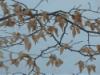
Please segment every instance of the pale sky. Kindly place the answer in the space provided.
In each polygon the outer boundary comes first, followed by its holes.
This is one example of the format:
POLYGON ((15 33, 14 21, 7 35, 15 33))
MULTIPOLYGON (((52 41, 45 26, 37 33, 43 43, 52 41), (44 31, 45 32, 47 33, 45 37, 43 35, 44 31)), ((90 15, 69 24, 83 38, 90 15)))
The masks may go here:
MULTIPOLYGON (((78 60, 83 59, 81 60, 86 59, 85 57, 81 56, 82 55, 76 53, 64 51, 66 52, 62 55, 58 57, 60 57, 64 60, 64 64, 59 68, 58 69, 53 67, 46 67, 45 64, 46 59, 38 60, 39 65, 40 63, 39 67, 40 66, 42 71, 46 73, 48 74, 46 75, 52 75, 52 73, 55 75, 72 75, 72 73, 74 73, 78 72, 78 69, 76 65, 75 67, 75 64, 78 60)), ((75 6, 82 5, 82 8, 88 8, 88 2, 92 3, 91 4, 91 6, 93 10, 97 10, 97 7, 99 7, 100 0, 48 0, 48 4, 47 2, 44 2, 36 9, 49 11, 52 12, 50 11, 62 10, 67 11, 74 7, 75 6)), ((12 73, 18 71, 26 72, 26 73, 28 72, 26 68, 28 68, 23 65, 26 65, 22 63, 21 66, 22 67, 17 68, 13 66, 8 70, 12 71, 12 73)), ((33 7, 41 0, 19 0, 21 1, 28 5, 28 6, 32 8, 33 7)), ((97 67, 96 72, 96 73, 91 74, 94 75, 98 75, 100 74, 99 69, 100 71, 100 56, 97 56, 97 57, 96 61, 92 62, 95 63, 97 67)), ((92 43, 97 43, 97 41, 100 45, 100 40, 98 40, 100 37, 96 39, 94 38, 96 40, 92 40, 92 38, 90 39, 94 42, 92 43)), ((82 74, 79 75, 87 75, 87 71, 85 69, 85 72, 84 70, 82 74)), ((80 37, 82 36, 79 36, 81 41, 81 39, 86 39, 86 37, 84 36, 80 37)), ((45 45, 44 43, 40 43, 40 47, 41 49, 43 44, 45 45)), ((5 75, 4 74, 3 70, 1 70, 0 73, 1 73, 3 72, 3 74, 1 75, 5 75)), ((75 41, 79 40, 77 38, 76 37, 75 41)), ((51 41, 50 43, 52 43, 51 41)), ((17 49, 19 49, 18 47, 17 49)))

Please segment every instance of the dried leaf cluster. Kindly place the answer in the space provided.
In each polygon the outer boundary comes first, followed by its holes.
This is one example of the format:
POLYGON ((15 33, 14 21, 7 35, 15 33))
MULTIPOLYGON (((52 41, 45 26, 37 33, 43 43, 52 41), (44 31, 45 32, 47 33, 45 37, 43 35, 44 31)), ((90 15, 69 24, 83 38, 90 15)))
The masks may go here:
POLYGON ((92 73, 90 72, 96 72, 96 66, 93 64, 87 65, 83 62, 85 61, 80 61, 82 60, 78 61, 79 62, 75 64, 79 66, 80 73, 86 68, 88 72, 89 75, 92 73))
POLYGON ((51 63, 52 66, 59 67, 63 64, 63 61, 60 59, 56 57, 57 56, 52 54, 49 56, 49 60, 46 65, 49 66, 51 63))
MULTIPOLYGON (((6 61, 9 62, 10 60, 11 65, 16 65, 14 66, 19 67, 21 61, 25 60, 30 69, 35 69, 31 71, 34 72, 34 75, 38 75, 42 74, 40 70, 40 68, 37 64, 37 59, 40 58, 47 58, 48 60, 46 64, 47 66, 51 65, 58 68, 59 67, 64 63, 63 60, 57 57, 56 53, 53 54, 54 51, 60 52, 60 54, 63 54, 65 50, 78 53, 85 57, 90 58, 85 62, 81 60, 76 63, 76 65, 78 65, 80 73, 82 73, 84 69, 87 69, 89 75, 90 74, 93 72, 96 72, 96 66, 93 64, 87 65, 88 61, 94 61, 94 58, 96 61, 96 55, 100 55, 100 44, 93 44, 93 46, 91 42, 92 40, 90 38, 96 35, 100 36, 100 20, 99 18, 93 19, 88 19, 87 16, 84 15, 83 12, 87 12, 100 13, 100 12, 96 11, 92 11, 90 8, 89 10, 76 8, 71 9, 69 12, 65 11, 61 11, 61 10, 53 12, 43 11, 36 10, 37 7, 41 2, 33 9, 28 7, 26 4, 20 2, 20 0, 10 0, 13 2, 10 6, 9 3, 6 1, 8 0, 0 0, 0 11, 1 9, 0 15, 1 13, 4 14, 0 16, 0 64, 0 68, 7 68, 6 64, 5 66, 4 55, 4 51, 5 51, 11 54, 9 56, 10 59, 6 61), (46 43, 50 40, 49 44, 56 44, 53 46, 49 46, 45 49, 41 50, 40 48, 40 53, 36 55, 32 54, 30 54, 32 50, 33 46, 39 47, 38 45, 41 41, 42 40, 46 43), (16 53, 18 52, 13 52, 13 50, 8 50, 11 49, 15 46, 20 48, 19 46, 23 47, 24 45, 26 53, 22 52, 16 53), (83 43, 81 47, 77 45, 81 45, 81 44, 78 34, 83 35, 81 32, 81 31, 86 32, 84 33, 88 34, 86 39, 83 39, 83 37, 79 37, 81 38, 83 43), (16 59, 15 57, 14 59, 13 55, 17 55, 16 59), (10 30, 11 27, 15 31, 10 30), (67 43, 69 42, 66 43, 66 40, 71 42, 67 43), (49 56, 48 54, 50 53, 51 55, 49 56), (25 31, 25 33, 23 32, 21 31, 25 31), (4 35, 6 33, 8 35, 4 35), (35 46, 33 45, 35 42, 35 46), (20 29, 25 28, 22 30, 20 29), (1 34, 3 32, 4 34, 1 34), (1 29, 6 29, 4 30, 1 29), (71 30, 71 34, 70 32, 71 30)), ((40 0, 43 1, 45 0, 40 0)))

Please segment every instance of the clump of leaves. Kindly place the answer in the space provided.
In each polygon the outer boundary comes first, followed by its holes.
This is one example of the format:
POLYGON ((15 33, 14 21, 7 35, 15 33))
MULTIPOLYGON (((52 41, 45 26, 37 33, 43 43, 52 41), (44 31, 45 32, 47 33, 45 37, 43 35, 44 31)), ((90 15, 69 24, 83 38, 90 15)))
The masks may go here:
POLYGON ((41 18, 44 22, 49 21, 49 17, 48 12, 44 11, 40 14, 42 15, 41 18))
POLYGON ((81 60, 77 62, 76 65, 78 65, 80 72, 80 73, 86 68, 88 72, 89 75, 92 73, 90 72, 96 72, 96 66, 93 64, 88 65, 83 61, 81 60))
POLYGON ((10 12, 8 8, 8 6, 6 2, 4 1, 0 1, 0 5, 3 11, 4 15, 8 15, 10 12))
POLYGON ((83 47, 82 46, 81 51, 87 54, 91 55, 91 54, 93 50, 92 48, 88 47, 83 47))
POLYGON ((3 24, 8 27, 14 27, 16 23, 14 18, 9 18, 6 20, 4 20, 3 24))
POLYGON ((57 21, 59 26, 62 30, 63 31, 65 23, 66 23, 66 21, 64 17, 60 15, 57 15, 56 18, 56 23, 57 21))
POLYGON ((65 51, 63 50, 70 48, 70 45, 66 43, 64 43, 60 48, 59 46, 60 54, 61 54, 65 51))
POLYGON ((88 65, 87 68, 88 74, 90 75, 92 71, 95 72, 96 72, 96 67, 93 63, 92 65, 88 65))
POLYGON ((79 11, 75 11, 74 14, 73 16, 72 14, 72 18, 74 22, 74 23, 80 25, 82 28, 83 26, 81 14, 79 11))
POLYGON ((58 32, 57 28, 56 28, 53 26, 49 26, 48 28, 48 32, 52 34, 56 34, 58 37, 58 32))
POLYGON ((59 67, 63 64, 63 61, 59 58, 55 57, 57 56, 52 54, 49 56, 49 60, 46 65, 49 66, 51 63, 52 66, 59 67))

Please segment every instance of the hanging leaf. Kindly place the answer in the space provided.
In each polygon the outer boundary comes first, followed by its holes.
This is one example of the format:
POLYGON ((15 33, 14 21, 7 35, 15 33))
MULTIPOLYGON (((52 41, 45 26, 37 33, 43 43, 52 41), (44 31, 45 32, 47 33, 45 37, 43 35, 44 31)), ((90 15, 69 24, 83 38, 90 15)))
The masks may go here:
POLYGON ((17 41, 20 37, 21 34, 18 32, 14 32, 12 33, 13 37, 12 39, 11 37, 11 43, 13 43, 17 41))
POLYGON ((56 18, 56 22, 58 22, 60 27, 62 30, 63 32, 64 26, 64 25, 66 22, 63 16, 59 15, 57 15, 56 18))
POLYGON ((76 35, 76 31, 75 27, 72 27, 72 34, 74 38, 76 35))
POLYGON ((37 23, 35 19, 36 18, 31 18, 33 19, 30 19, 28 24, 27 27, 28 25, 28 30, 31 31, 31 30, 34 31, 36 29, 37 23))
POLYGON ((79 24, 82 28, 83 27, 81 14, 79 11, 75 11, 74 14, 73 16, 72 14, 72 19, 73 19, 75 24, 79 24))
POLYGON ((81 51, 88 54, 91 54, 92 50, 92 48, 86 47, 82 48, 81 47, 81 51))
POLYGON ((84 62, 80 60, 78 63, 75 64, 79 66, 80 73, 83 71, 84 67, 84 62))
POLYGON ((29 51, 31 48, 31 43, 28 37, 24 37, 24 41, 25 49, 27 49, 29 51))
POLYGON ((87 66, 88 74, 90 75, 90 74, 92 70, 91 65, 89 65, 87 66))
POLYGON ((14 11, 17 16, 21 15, 23 10, 22 11, 22 7, 19 3, 15 3, 14 7, 14 11))
POLYGON ((92 71, 95 72, 96 72, 96 67, 93 63, 93 65, 91 65, 92 71))
POLYGON ((79 35, 80 31, 80 28, 76 26, 75 27, 76 31, 79 35))
POLYGON ((65 21, 65 19, 62 19, 59 23, 59 25, 63 32, 65 21))
POLYGON ((35 43, 35 44, 39 41, 40 37, 40 35, 36 34, 38 35, 32 35, 32 39, 35 43))
POLYGON ((33 64, 33 62, 31 58, 30 57, 27 61, 27 63, 29 66, 29 68, 31 68, 33 64))
POLYGON ((54 32, 58 37, 58 31, 54 26, 50 26, 49 25, 48 32, 53 34, 54 32))
POLYGON ((100 53, 100 45, 96 45, 96 48, 99 53, 100 53))
POLYGON ((93 65, 89 65, 87 66, 88 74, 90 75, 92 73, 90 72, 95 72, 96 65, 95 67, 94 63, 93 65))
POLYGON ((59 48, 60 52, 60 54, 62 54, 66 48, 67 49, 70 48, 69 44, 65 43, 64 42, 63 46, 62 46, 59 48))
POLYGON ((15 22, 16 24, 15 19, 11 18, 8 18, 8 19, 4 21, 4 25, 10 27, 11 27, 15 26, 15 22))
POLYGON ((46 42, 46 37, 44 33, 45 33, 45 32, 41 30, 38 35, 41 37, 39 38, 43 38, 46 42))
POLYGON ((96 25, 100 25, 100 19, 96 19, 95 22, 98 24, 96 25))
POLYGON ((55 65, 56 67, 60 67, 63 63, 63 61, 62 60, 58 58, 57 60, 56 58, 55 65))
POLYGON ((22 6, 18 3, 15 3, 13 7, 14 7, 14 11, 18 18, 20 22, 24 22, 24 15, 22 6))
POLYGON ((1 0, 0 5, 3 11, 4 15, 8 15, 10 11, 9 10, 6 2, 2 1, 1 0))
POLYGON ((20 61, 24 59, 24 58, 31 59, 31 56, 30 58, 29 54, 22 52, 20 52, 19 55, 19 57, 18 57, 20 61))
POLYGON ((13 59, 12 55, 12 51, 9 55, 11 63, 12 64, 14 64, 17 68, 19 64, 19 62, 18 58, 13 59))
POLYGON ((44 22, 49 20, 49 17, 48 12, 44 11, 43 13, 42 11, 42 17, 41 18, 44 22))
POLYGON ((23 13, 25 16, 30 16, 32 19, 33 16, 32 11, 29 9, 25 9, 23 13))
POLYGON ((64 47, 60 47, 60 54, 62 54, 63 53, 65 48, 64 47))
POLYGON ((51 63, 52 66, 59 67, 63 64, 63 61, 60 59, 56 57, 56 55, 51 54, 49 58, 49 60, 46 64, 48 67, 51 63))
POLYGON ((95 23, 90 23, 90 25, 89 25, 91 30, 93 31, 95 27, 95 23))
POLYGON ((34 63, 35 75, 40 75, 41 71, 40 73, 40 68, 39 67, 36 63, 35 61, 34 63))
POLYGON ((60 22, 60 21, 62 18, 62 16, 58 15, 56 17, 56 22, 60 22))
POLYGON ((18 18, 20 22, 24 22, 24 16, 22 15, 18 15, 18 18))
POLYGON ((18 59, 11 59, 11 64, 14 64, 17 68, 19 64, 19 63, 18 59))
POLYGON ((56 57, 56 55, 52 54, 49 56, 49 59, 47 63, 46 64, 48 67, 51 63, 52 66, 55 65, 56 57))
POLYGON ((69 44, 65 43, 64 42, 63 46, 65 49, 70 48, 69 44))

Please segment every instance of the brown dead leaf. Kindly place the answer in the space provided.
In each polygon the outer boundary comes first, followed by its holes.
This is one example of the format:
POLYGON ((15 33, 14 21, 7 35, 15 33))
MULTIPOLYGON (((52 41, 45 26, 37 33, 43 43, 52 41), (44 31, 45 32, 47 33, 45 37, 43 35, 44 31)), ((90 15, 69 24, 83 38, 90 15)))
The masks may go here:
POLYGON ((91 54, 92 50, 92 48, 86 47, 82 48, 81 47, 81 51, 88 54, 91 54))
POLYGON ((72 34, 74 38, 76 35, 76 31, 75 27, 72 27, 72 34))
POLYGON ((63 53, 65 48, 64 47, 60 47, 60 54, 62 54, 63 53))
POLYGON ((32 35, 32 39, 34 43, 35 41, 35 44, 38 42, 41 37, 41 36, 37 34, 38 35, 32 35))
POLYGON ((48 32, 53 34, 54 32, 58 37, 58 32, 57 28, 56 28, 53 26, 49 26, 48 31, 48 32))
POLYGON ((63 32, 64 26, 64 25, 66 22, 63 16, 59 15, 57 15, 56 18, 56 22, 58 22, 60 27, 62 30, 63 32))
POLYGON ((14 64, 17 68, 19 64, 19 63, 18 59, 11 59, 11 64, 14 64))
POLYGON ((80 60, 81 61, 77 61, 79 62, 75 64, 79 66, 80 73, 83 71, 84 67, 84 62, 80 60))
POLYGON ((8 8, 7 3, 3 1, 2 2, 1 0, 0 5, 3 11, 4 15, 8 15, 10 12, 8 8))
POLYGON ((100 45, 96 45, 96 48, 99 53, 100 53, 100 45))
POLYGON ((37 23, 35 19, 36 18, 32 18, 31 20, 30 18, 28 25, 27 26, 29 27, 27 27, 30 32, 31 30, 34 31, 36 29, 37 23))
POLYGON ((43 13, 42 11, 42 17, 41 18, 44 22, 49 20, 49 17, 48 12, 44 11, 43 13))
POLYGON ((29 66, 29 68, 31 68, 33 64, 33 62, 31 58, 30 57, 27 61, 27 63, 29 66))
POLYGON ((79 24, 82 28, 83 27, 81 14, 79 11, 75 11, 74 15, 72 15, 72 19, 73 19, 75 24, 79 24))
POLYGON ((31 43, 28 37, 24 37, 24 41, 25 49, 27 49, 29 51, 31 48, 31 43))

